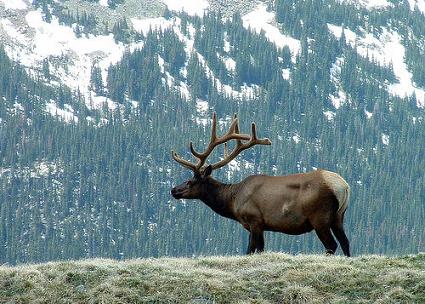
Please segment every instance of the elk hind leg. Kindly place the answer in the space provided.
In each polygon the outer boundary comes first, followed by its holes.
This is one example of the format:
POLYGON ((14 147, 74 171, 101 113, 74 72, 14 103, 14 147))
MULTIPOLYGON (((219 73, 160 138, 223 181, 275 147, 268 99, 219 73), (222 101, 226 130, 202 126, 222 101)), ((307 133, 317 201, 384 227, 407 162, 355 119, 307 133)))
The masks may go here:
POLYGON ((334 254, 338 246, 333 236, 329 227, 317 227, 319 228, 315 228, 316 233, 318 237, 324 246, 327 254, 334 254))
POLYGON ((337 219, 335 223, 333 224, 331 228, 333 233, 340 244, 343 252, 345 256, 350 257, 350 251, 349 242, 347 237, 343 228, 343 224, 342 219, 337 219))

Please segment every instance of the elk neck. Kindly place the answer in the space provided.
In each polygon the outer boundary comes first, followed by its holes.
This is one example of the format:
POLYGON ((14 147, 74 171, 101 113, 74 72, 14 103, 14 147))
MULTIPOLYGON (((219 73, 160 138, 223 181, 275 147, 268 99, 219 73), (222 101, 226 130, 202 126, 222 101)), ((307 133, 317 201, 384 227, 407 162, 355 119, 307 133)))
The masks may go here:
POLYGON ((238 184, 225 184, 210 177, 209 177, 207 182, 202 192, 200 199, 214 211, 220 215, 228 218, 236 220, 233 210, 233 206, 234 198, 238 190, 238 184))

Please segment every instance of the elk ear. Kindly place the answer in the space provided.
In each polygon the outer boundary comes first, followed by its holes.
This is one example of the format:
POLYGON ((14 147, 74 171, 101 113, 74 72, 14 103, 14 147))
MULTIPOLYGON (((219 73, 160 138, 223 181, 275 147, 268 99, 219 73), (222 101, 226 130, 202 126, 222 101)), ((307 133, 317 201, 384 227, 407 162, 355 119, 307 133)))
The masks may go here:
POLYGON ((212 166, 210 165, 208 165, 204 170, 202 174, 202 178, 207 178, 210 174, 211 176, 212 170, 212 166))

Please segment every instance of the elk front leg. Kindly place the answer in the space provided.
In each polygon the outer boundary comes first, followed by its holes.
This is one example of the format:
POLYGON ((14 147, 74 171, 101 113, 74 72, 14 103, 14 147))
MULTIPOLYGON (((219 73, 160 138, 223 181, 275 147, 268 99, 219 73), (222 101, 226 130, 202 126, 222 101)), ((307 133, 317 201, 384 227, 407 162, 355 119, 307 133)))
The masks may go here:
POLYGON ((250 231, 249 244, 247 251, 247 254, 251 254, 255 253, 256 250, 258 254, 264 251, 264 237, 263 230, 257 229, 253 229, 250 231))

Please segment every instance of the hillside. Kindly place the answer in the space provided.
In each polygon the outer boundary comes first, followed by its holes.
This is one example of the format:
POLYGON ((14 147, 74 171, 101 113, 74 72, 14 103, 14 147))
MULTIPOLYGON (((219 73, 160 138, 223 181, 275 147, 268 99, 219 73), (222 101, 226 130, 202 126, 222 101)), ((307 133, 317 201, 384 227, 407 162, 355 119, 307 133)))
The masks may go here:
MULTIPOLYGON (((234 113, 241 119, 241 132, 246 132, 252 120, 257 123, 259 137, 269 137, 273 145, 247 150, 227 166, 214 173, 214 177, 226 183, 238 182, 252 174, 282 175, 305 172, 321 168, 337 172, 347 180, 352 190, 345 223, 353 254, 414 254, 425 250, 425 85, 425 1, 307 0, 244 1, 70 0, 0 0, 0 264, 36 263, 54 260, 97 258, 129 259, 139 257, 218 255, 237 255, 246 250, 247 234, 240 225, 218 216, 201 202, 173 200, 169 188, 186 180, 191 174, 172 161, 171 149, 190 160, 189 140, 201 151, 206 144, 213 111, 219 116, 219 134, 226 130, 234 113)), ((313 233, 297 237, 268 232, 266 239, 267 250, 300 253, 319 253, 324 249, 313 233)), ((210 161, 214 162, 222 155, 217 153, 210 161)))
POLYGON ((261 255, 238 257, 212 257, 141 259, 122 261, 96 259, 92 260, 61 262, 53 262, 45 264, 10 267, 0 267, 0 302, 21 303, 158 303, 343 303, 425 303, 425 254, 393 257, 377 256, 364 256, 352 258, 332 257, 317 255, 303 255, 295 256, 277 253, 267 253, 261 255))

